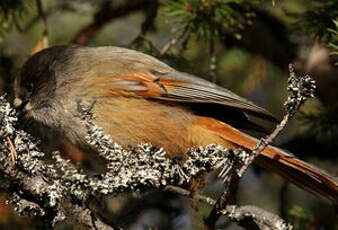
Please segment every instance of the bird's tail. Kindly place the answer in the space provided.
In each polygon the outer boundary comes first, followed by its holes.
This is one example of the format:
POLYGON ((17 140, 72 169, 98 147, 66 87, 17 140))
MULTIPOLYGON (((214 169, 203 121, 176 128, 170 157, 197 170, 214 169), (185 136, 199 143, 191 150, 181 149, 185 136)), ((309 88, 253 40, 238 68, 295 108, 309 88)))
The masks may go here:
MULTIPOLYGON (((334 178, 321 170, 315 167, 276 147, 267 146, 255 160, 255 163, 262 167, 274 172, 280 175, 288 181, 312 193, 322 196, 331 200, 334 204, 338 204, 338 181, 334 178)), ((212 131, 228 143, 229 142, 235 145, 243 148, 252 150, 257 145, 258 140, 222 122, 211 118, 201 117, 198 123, 208 129, 212 131)))

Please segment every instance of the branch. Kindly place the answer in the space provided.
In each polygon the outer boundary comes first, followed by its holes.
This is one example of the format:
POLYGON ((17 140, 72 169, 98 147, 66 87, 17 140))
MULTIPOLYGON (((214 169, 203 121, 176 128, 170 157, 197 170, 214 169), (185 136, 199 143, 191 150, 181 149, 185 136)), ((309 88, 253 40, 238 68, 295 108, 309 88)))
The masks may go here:
MULTIPOLYGON (((71 2, 66 1, 68 2, 61 2, 60 4, 53 6, 49 8, 44 11, 44 14, 46 18, 61 10, 74 11, 75 9, 72 4, 69 3, 71 2)), ((29 21, 28 21, 24 27, 20 30, 18 31, 25 33, 33 27, 41 18, 40 14, 38 14, 38 15, 34 17, 29 21)))
POLYGON ((136 45, 140 42, 146 39, 145 37, 148 32, 149 31, 154 29, 154 22, 156 18, 158 13, 159 3, 157 0, 152 0, 154 1, 149 2, 149 6, 145 9, 145 18, 141 26, 141 30, 139 34, 137 36, 128 46, 129 47, 133 47, 131 46, 136 45))
POLYGON ((254 55, 259 55, 273 63, 283 71, 287 70, 288 63, 294 60, 297 56, 296 50, 298 45, 291 41, 287 34, 287 27, 285 23, 277 17, 264 9, 253 6, 251 7, 255 15, 252 25, 246 27, 242 32, 242 39, 238 39, 233 36, 225 29, 223 30, 221 35, 225 48, 237 47, 246 51, 254 55))
POLYGON ((226 209, 218 211, 223 215, 227 215, 231 219, 236 222, 240 225, 249 229, 259 229, 266 230, 264 229, 275 230, 291 230, 292 226, 276 215, 259 208, 255 206, 245 206, 227 205, 226 209))
POLYGON ((0 171, 3 176, 8 179, 10 184, 7 191, 11 197, 9 201, 16 206, 15 210, 21 215, 36 216, 42 216, 46 228, 51 228, 58 222, 62 220, 67 216, 72 222, 76 222, 78 227, 82 229, 95 229, 94 225, 100 229, 113 229, 98 219, 92 220, 93 213, 85 206, 77 205, 72 196, 65 194, 66 189, 59 180, 56 169, 41 159, 46 155, 37 148, 36 140, 27 133, 22 130, 18 130, 15 126, 18 120, 16 112, 11 108, 8 102, 2 97, 0 97, 1 124, 0 131, 0 171), (10 151, 6 145, 8 137, 14 144, 19 157, 13 166, 12 159, 8 156, 10 151))
MULTIPOLYGON (((287 224, 283 219, 276 215, 254 206, 249 205, 245 206, 232 205, 228 205, 225 208, 219 211, 220 215, 225 215, 240 225, 244 227, 248 227, 248 229, 254 229, 254 225, 255 226, 260 229, 266 229, 281 230, 290 229, 291 225, 287 224)), ((171 186, 166 186, 165 190, 188 197, 190 196, 190 191, 183 189, 179 187, 171 186)), ((201 195, 196 195, 196 199, 205 203, 212 206, 216 204, 216 201, 209 197, 201 195)))
POLYGON ((113 20, 120 17, 126 16, 137 11, 146 8, 150 1, 144 0, 130 0, 121 5, 117 6, 112 6, 111 1, 104 1, 99 10, 94 16, 94 21, 86 26, 77 33, 72 40, 72 43, 76 43, 80 45, 84 45, 88 44, 91 39, 107 24, 113 20))
POLYGON ((183 38, 189 34, 189 30, 190 29, 186 28, 185 29, 179 32, 170 40, 163 46, 160 52, 160 55, 163 56, 175 45, 179 41, 183 38))
POLYGON ((110 227, 93 214, 87 205, 93 196, 98 197, 108 194, 115 195, 131 191, 143 191, 150 188, 163 188, 169 184, 182 185, 188 184, 191 179, 204 174, 218 167, 222 167, 231 162, 227 160, 228 151, 219 146, 210 146, 192 149, 188 154, 189 158, 183 165, 167 158, 163 149, 154 147, 149 144, 142 144, 137 148, 129 150, 124 150, 90 120, 94 117, 89 110, 79 106, 81 118, 88 131, 87 141, 103 157, 108 161, 107 171, 99 176, 92 177, 87 175, 68 161, 62 158, 57 151, 52 154, 54 160, 52 164, 44 160, 45 153, 41 152, 37 146, 37 141, 31 135, 20 129, 18 114, 3 97, 0 97, 0 172, 7 178, 10 185, 9 194, 11 202, 17 206, 16 210, 23 215, 39 215, 46 222, 46 227, 51 228, 58 222, 65 219, 81 226, 85 229, 95 229, 95 225, 101 227, 98 229, 109 229, 110 227), (15 165, 10 162, 13 158, 9 157, 11 150, 7 145, 8 137, 14 145, 18 156, 15 165))

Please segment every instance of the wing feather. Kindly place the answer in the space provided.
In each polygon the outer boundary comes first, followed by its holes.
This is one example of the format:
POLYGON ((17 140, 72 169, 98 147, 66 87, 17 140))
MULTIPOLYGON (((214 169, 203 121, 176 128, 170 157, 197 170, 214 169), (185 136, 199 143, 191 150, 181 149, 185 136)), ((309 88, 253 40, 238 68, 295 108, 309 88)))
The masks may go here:
POLYGON ((163 86, 167 92, 159 97, 160 98, 166 100, 185 101, 189 101, 193 103, 209 103, 220 104, 234 108, 238 109, 243 110, 248 113, 271 121, 279 121, 276 117, 268 111, 256 105, 248 100, 237 95, 229 90, 216 85, 212 83, 188 74, 180 72, 176 72, 170 73, 161 76, 159 81, 163 86))
POLYGON ((158 73, 153 71, 152 73, 148 72, 132 72, 125 74, 122 76, 112 76, 108 78, 113 79, 108 82, 115 96, 119 91, 122 96, 130 96, 150 98, 154 99, 190 103, 217 104, 227 106, 228 108, 237 109, 238 111, 253 115, 271 121, 277 121, 277 119, 268 111, 241 97, 230 91, 207 81, 186 73, 176 71, 172 71, 165 73, 158 73))

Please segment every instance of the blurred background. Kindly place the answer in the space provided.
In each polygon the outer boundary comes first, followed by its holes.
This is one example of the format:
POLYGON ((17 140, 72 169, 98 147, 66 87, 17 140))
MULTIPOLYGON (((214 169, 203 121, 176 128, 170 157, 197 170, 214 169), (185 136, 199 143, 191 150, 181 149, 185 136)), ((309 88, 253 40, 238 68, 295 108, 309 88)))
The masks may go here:
MULTIPOLYGON (((180 70, 191 73, 214 82, 237 93, 266 108, 281 118, 284 113, 283 103, 287 96, 286 86, 288 74, 288 64, 292 63, 300 74, 308 74, 317 80, 317 98, 307 102, 293 121, 283 131, 276 144, 287 149, 299 157, 327 171, 334 176, 338 176, 338 99, 338 0, 332 0, 170 0, 0 0, 0 94, 7 93, 11 96, 13 80, 20 70, 21 65, 34 51, 47 46, 75 43, 82 45, 97 46, 121 46, 139 50, 153 55, 180 70)), ((294 225, 295 229, 338 229, 337 210, 327 201, 303 191, 283 181, 280 177, 252 166, 240 183, 237 200, 239 204, 252 204, 278 214, 294 225)), ((127 229, 203 229, 203 219, 211 209, 202 203, 192 209, 188 199, 166 192, 150 191, 144 194, 127 194, 116 197, 106 197, 92 204, 97 213, 110 221, 127 229)), ((7 191, 0 191, 0 229, 43 229, 39 218, 22 217, 16 216, 13 207, 6 204, 7 191)), ((215 198, 222 192, 223 184, 213 175, 209 175, 204 193, 215 198)), ((90 157, 65 144, 63 148, 68 150, 69 158, 82 167, 87 167, 90 157)), ((243 229, 224 218, 219 223, 220 229, 243 229)), ((77 229, 66 223, 59 223, 55 229, 77 229)))

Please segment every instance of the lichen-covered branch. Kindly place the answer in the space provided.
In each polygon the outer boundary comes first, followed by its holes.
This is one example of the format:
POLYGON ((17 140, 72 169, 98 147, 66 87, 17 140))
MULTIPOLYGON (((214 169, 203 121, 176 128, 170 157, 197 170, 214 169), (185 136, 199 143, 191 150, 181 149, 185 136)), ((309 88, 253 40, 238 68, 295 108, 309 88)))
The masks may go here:
MULTIPOLYGON (((213 145, 191 149, 188 153, 188 158, 183 164, 167 158, 164 150, 145 143, 140 144, 137 148, 126 150, 116 143, 98 127, 92 121, 93 115, 89 109, 79 105, 79 112, 83 122, 88 130, 87 141, 100 155, 108 161, 106 172, 101 175, 93 177, 87 175, 69 161, 62 158, 58 152, 53 153, 54 163, 47 163, 44 159, 45 154, 38 149, 38 141, 32 136, 21 129, 17 116, 17 112, 11 107, 4 97, 0 97, 0 163, 0 171, 10 182, 8 191, 10 198, 9 202, 15 205, 17 212, 22 215, 41 216, 47 227, 51 228, 60 221, 66 220, 70 221, 83 229, 113 229, 113 227, 106 224, 91 211, 87 204, 91 197, 97 197, 109 194, 118 194, 131 191, 140 191, 152 188, 167 190, 190 197, 190 192, 177 186, 187 184, 193 178, 217 168, 223 168, 223 174, 232 172, 242 164, 244 155, 213 145), (9 139, 15 147, 17 158, 14 165, 10 156, 11 150, 8 144, 9 139)), ((199 199, 211 205, 216 204, 212 199, 201 195, 196 195, 199 199)), ((237 213, 232 209, 232 214, 237 213)), ((243 210, 239 208, 235 210, 243 210)))
POLYGON ((286 108, 286 113, 281 122, 278 124, 273 132, 265 138, 262 138, 256 146, 250 155, 251 156, 245 160, 247 160, 238 173, 241 176, 247 168, 260 153, 268 145, 272 143, 277 136, 284 128, 289 121, 296 113, 299 109, 302 104, 309 98, 314 98, 314 92, 316 88, 315 81, 311 77, 307 75, 303 76, 296 76, 293 66, 290 63, 289 68, 289 72, 288 85, 287 90, 291 93, 284 104, 286 108))
POLYGON ((224 210, 219 210, 220 214, 225 215, 236 222, 240 225, 249 229, 275 230, 291 230, 293 227, 278 216, 255 206, 247 205, 248 206, 227 205, 224 210))
MULTIPOLYGON (((232 152, 221 147, 213 145, 191 149, 188 153, 188 158, 183 164, 165 157, 165 152, 162 148, 158 148, 146 143, 140 144, 137 148, 130 150, 125 150, 115 142, 91 121, 93 117, 89 109, 79 106, 81 117, 88 130, 87 142, 103 157, 108 161, 106 172, 99 176, 93 177, 87 175, 69 161, 62 158, 57 151, 52 154, 55 163, 47 163, 44 158, 45 154, 39 150, 36 139, 21 129, 16 113, 4 97, 0 97, 0 142, 1 146, 0 151, 0 171, 5 175, 12 186, 9 192, 11 203, 15 204, 19 213, 25 215, 41 215, 50 228, 58 222, 66 218, 72 222, 81 223, 87 229, 92 229, 93 224, 88 222, 90 216, 94 215, 87 206, 86 203, 91 197, 109 194, 117 194, 132 191, 140 191, 151 188, 164 188, 169 184, 178 185, 187 184, 193 178, 217 168, 230 167, 237 158, 230 157, 232 152), (10 156, 11 151, 8 144, 9 139, 14 146, 17 153, 17 158, 14 165, 10 156)), ((99 221, 103 228, 109 228, 103 222, 99 221)))
POLYGON ((3 177, 7 178, 9 183, 6 190, 10 197, 9 202, 15 206, 15 209, 19 215, 37 216, 41 216, 47 228, 52 228, 57 222, 62 221, 66 217, 77 224, 81 229, 94 229, 94 223, 100 229, 113 229, 99 220, 91 221, 92 212, 85 206, 79 206, 67 192, 68 188, 64 187, 58 174, 53 165, 50 165, 43 160, 45 154, 38 149, 37 145, 38 141, 29 134, 22 130, 17 128, 18 122, 17 115, 15 111, 3 97, 0 98, 0 171, 3 177), (8 137, 14 144, 18 156, 14 165, 10 156, 10 151, 8 147, 8 137))
MULTIPOLYGON (((291 229, 292 226, 284 221, 283 219, 276 215, 255 206, 249 205, 242 206, 236 205, 226 205, 224 209, 218 211, 220 215, 225 215, 240 225, 249 229, 254 229, 251 227, 255 226, 260 229, 267 229, 280 230, 291 229)), ((184 189, 179 187, 172 186, 165 187, 165 191, 169 191, 185 196, 190 196, 190 191, 184 189)), ((216 201, 209 197, 201 195, 196 195, 197 200, 198 200, 213 206, 216 204, 216 201)))

